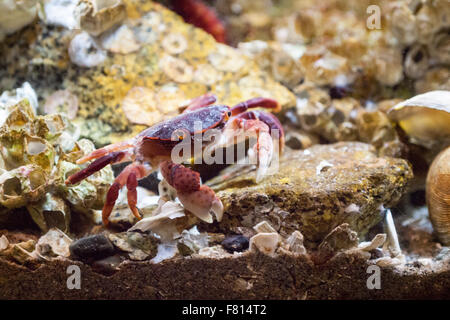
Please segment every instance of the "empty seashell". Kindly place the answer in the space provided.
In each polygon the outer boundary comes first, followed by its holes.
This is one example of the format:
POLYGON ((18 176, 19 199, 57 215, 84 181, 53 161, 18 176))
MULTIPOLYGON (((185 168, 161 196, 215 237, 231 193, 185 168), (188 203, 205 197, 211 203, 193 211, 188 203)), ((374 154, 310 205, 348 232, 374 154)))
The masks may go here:
POLYGON ((388 115, 392 120, 397 121, 401 127, 415 143, 418 143, 424 146, 429 147, 437 143, 445 143, 445 141, 450 140, 450 91, 437 90, 416 96, 400 103, 396 105, 388 111, 388 115))
POLYGON ((426 195, 428 208, 431 222, 436 233, 444 245, 449 246, 450 244, 450 147, 448 147, 435 158, 428 172, 426 184, 426 195))

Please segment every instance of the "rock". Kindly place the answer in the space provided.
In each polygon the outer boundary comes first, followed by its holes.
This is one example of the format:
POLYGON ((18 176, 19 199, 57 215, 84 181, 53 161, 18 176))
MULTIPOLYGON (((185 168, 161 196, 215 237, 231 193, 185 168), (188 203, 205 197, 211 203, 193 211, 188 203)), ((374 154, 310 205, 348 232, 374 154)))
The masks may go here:
POLYGON ((120 263, 125 259, 119 255, 115 255, 93 262, 92 266, 93 270, 97 272, 108 276, 113 274, 119 270, 119 267, 120 263))
POLYGON ((238 226, 251 227, 266 219, 284 238, 297 229, 305 236, 305 246, 317 246, 335 227, 347 222, 350 228, 362 236, 383 218, 382 213, 379 209, 380 205, 387 207, 393 206, 405 192, 408 181, 412 178, 412 170, 405 160, 387 157, 376 157, 373 147, 366 144, 354 142, 327 145, 317 145, 303 151, 290 151, 280 161, 278 172, 268 176, 257 185, 254 180, 255 172, 246 173, 225 180, 220 176, 208 182, 217 193, 225 207, 223 220, 215 226, 202 225, 206 228, 212 228, 226 232, 238 226), (324 161, 332 165, 317 172, 317 167, 324 161))
POLYGON ((87 262, 91 262, 97 260, 110 256, 114 254, 114 246, 108 239, 105 235, 100 234, 98 235, 94 235, 82 238, 73 242, 69 247, 71 255, 75 259, 87 262))
POLYGON ((78 112, 75 121, 81 125, 81 135, 94 140, 97 146, 125 139, 137 133, 147 126, 178 114, 179 108, 188 100, 210 91, 217 95, 220 103, 231 105, 256 96, 266 96, 278 100, 283 107, 295 106, 295 96, 258 67, 252 60, 236 49, 216 43, 212 37, 202 30, 183 22, 182 18, 160 5, 148 0, 125 0, 127 17, 119 23, 118 28, 106 32, 95 38, 86 32, 76 34, 69 29, 47 25, 42 22, 29 26, 22 31, 8 37, 0 45, 0 89, 10 89, 18 86, 23 78, 29 81, 41 99, 48 99, 55 91, 64 90, 78 99, 78 112))
POLYGON ((130 259, 133 260, 140 261, 150 259, 157 255, 157 247, 159 240, 151 234, 146 234, 135 232, 125 232, 123 233, 112 233, 108 234, 108 237, 114 245, 116 247, 122 251, 127 252, 130 259))
POLYGON ((337 253, 341 251, 356 248, 358 245, 358 237, 356 232, 350 229, 349 224, 344 223, 331 231, 320 244, 317 251, 313 256, 313 261, 317 264, 321 264, 325 262, 332 257, 337 253))
POLYGON ((37 260, 37 256, 33 252, 35 248, 36 244, 35 240, 30 239, 30 240, 14 244, 11 244, 6 248, 0 252, 0 256, 4 256, 13 261, 20 264, 25 265, 29 265, 34 264, 37 260))
POLYGON ((233 235, 224 239, 221 244, 224 249, 230 253, 243 251, 249 248, 249 239, 246 237, 242 235, 233 235))

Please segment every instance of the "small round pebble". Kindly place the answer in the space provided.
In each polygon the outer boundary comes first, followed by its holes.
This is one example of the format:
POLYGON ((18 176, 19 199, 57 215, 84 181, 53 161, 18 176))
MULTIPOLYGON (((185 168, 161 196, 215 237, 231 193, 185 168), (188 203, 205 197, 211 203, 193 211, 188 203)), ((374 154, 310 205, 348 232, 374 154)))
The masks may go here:
POLYGON ((236 252, 240 252, 245 250, 249 248, 249 239, 246 237, 242 235, 231 235, 233 236, 229 236, 223 240, 221 244, 223 248, 227 251, 231 253, 236 252))
POLYGON ((72 257, 79 260, 88 262, 98 260, 113 255, 115 251, 113 245, 110 241, 105 235, 99 234, 85 237, 73 242, 70 246, 69 249, 72 257))

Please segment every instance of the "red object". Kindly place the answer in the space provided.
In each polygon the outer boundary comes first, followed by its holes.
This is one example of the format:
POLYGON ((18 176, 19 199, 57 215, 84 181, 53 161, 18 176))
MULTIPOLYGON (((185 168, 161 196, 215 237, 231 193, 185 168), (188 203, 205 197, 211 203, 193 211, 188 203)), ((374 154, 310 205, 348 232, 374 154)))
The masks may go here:
POLYGON ((213 36, 215 40, 222 43, 226 43, 226 33, 225 28, 223 24, 217 16, 214 10, 199 0, 172 0, 174 11, 184 18, 185 21, 204 30, 213 36))

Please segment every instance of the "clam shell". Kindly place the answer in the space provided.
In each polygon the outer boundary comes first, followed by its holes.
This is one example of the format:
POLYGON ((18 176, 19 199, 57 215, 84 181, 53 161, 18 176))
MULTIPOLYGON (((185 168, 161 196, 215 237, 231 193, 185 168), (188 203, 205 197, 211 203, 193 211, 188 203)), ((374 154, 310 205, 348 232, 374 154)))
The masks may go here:
POLYGON ((427 203, 431 222, 438 237, 444 245, 450 246, 450 146, 437 156, 433 162, 429 170, 426 183, 426 191, 427 203))
POLYGON ((391 108, 388 112, 390 119, 398 122, 401 127, 415 142, 426 146, 433 143, 442 142, 450 139, 450 91, 437 90, 416 96, 400 103, 391 108))

